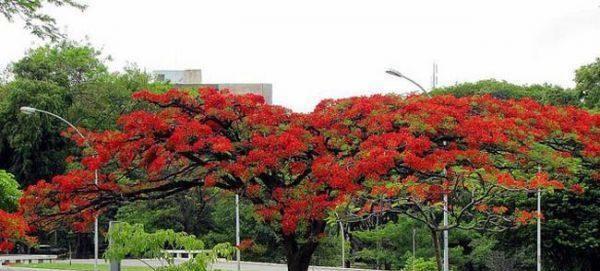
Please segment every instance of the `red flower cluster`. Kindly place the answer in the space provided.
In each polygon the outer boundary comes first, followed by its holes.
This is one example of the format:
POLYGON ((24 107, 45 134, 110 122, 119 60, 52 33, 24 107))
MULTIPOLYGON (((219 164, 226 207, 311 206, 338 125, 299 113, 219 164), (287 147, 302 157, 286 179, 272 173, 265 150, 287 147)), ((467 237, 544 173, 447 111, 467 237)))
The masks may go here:
POLYGON ((20 214, 13 214, 0 210, 0 252, 10 252, 13 248, 16 241, 23 241, 29 243, 31 243, 35 240, 25 235, 29 232, 29 228, 20 214))

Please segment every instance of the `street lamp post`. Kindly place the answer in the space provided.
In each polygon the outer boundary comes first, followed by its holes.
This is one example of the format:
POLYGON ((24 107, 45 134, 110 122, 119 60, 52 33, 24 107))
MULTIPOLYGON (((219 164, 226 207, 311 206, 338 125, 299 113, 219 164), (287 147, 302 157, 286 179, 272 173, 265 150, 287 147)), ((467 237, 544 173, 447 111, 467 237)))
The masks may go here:
POLYGON ((537 223, 537 258, 536 256, 537 264, 537 271, 541 271, 542 270, 541 261, 541 256, 542 258, 541 251, 541 220, 540 216, 541 212, 541 191, 538 187, 537 196, 537 210, 538 214, 537 223))
POLYGON ((341 237, 341 250, 342 268, 345 268, 345 237, 343 225, 342 221, 337 221, 339 222, 341 237))
MULTIPOLYGON (((444 192, 443 198, 444 202, 443 209, 443 224, 444 228, 443 235, 444 242, 443 243, 444 247, 443 256, 443 270, 445 271, 449 271, 449 259, 448 238, 448 228, 447 230, 448 224, 448 197, 446 192, 444 192)), ((446 171, 444 168, 444 172, 446 171)))
MULTIPOLYGON (((541 261, 542 256, 541 253, 541 190, 538 186, 537 193, 537 253, 536 257, 537 267, 537 271, 541 271, 542 270, 541 261)), ((541 172, 541 166, 538 166, 538 173, 541 172)))
MULTIPOLYGON (((447 187, 448 186, 444 185, 444 189, 443 202, 444 202, 443 209, 443 224, 444 228, 443 235, 444 242, 443 261, 443 270, 445 271, 449 271, 449 259, 448 236, 448 198, 447 187)), ((443 175, 445 179, 447 175, 447 171, 445 167, 443 170, 443 175)), ((444 148, 447 144, 447 143, 444 139, 443 144, 444 148)))
POLYGON ((241 271, 241 258, 239 244, 240 246, 240 225, 239 212, 240 214, 239 205, 239 194, 236 194, 235 197, 236 211, 235 209, 236 229, 236 247, 237 245, 236 253, 237 267, 237 271, 241 271))
MULTIPOLYGON (((83 134, 71 123, 65 119, 60 116, 50 112, 43 110, 31 107, 24 106, 20 108, 21 112, 28 115, 31 115, 39 112, 56 118, 67 124, 69 127, 73 128, 80 137, 84 140, 85 144, 91 147, 91 146, 83 134)), ((98 271, 98 242, 99 244, 98 235, 98 218, 96 215, 94 223, 94 271, 98 271)), ((94 171, 94 184, 97 185, 98 183, 98 171, 96 168, 94 171)))
POLYGON ((428 92, 419 84, 415 81, 406 76, 398 71, 394 69, 389 69, 385 71, 387 72, 386 73, 397 77, 402 78, 407 80, 418 87, 424 94, 428 95, 428 92))

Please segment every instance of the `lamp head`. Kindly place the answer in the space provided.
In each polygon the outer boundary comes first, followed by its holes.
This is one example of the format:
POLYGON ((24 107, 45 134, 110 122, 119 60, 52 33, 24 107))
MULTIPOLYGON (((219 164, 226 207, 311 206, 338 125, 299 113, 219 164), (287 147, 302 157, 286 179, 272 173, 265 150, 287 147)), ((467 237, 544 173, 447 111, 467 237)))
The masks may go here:
POLYGON ((390 74, 391 75, 403 78, 404 76, 398 71, 394 69, 389 69, 385 71, 387 72, 386 73, 390 74))
POLYGON ((21 108, 20 106, 20 111, 25 114, 29 115, 33 114, 38 110, 32 107, 22 106, 21 108))

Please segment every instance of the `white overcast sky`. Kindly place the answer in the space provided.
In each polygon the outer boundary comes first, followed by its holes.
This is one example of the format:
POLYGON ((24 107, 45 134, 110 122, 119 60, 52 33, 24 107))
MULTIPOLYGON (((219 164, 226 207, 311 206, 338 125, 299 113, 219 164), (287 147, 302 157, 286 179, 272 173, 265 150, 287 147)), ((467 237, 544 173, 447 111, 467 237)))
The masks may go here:
MULTIPOLYGON (((109 64, 112 70, 119 70, 130 62, 148 70, 202 68, 205 83, 273 83, 275 103, 300 111, 309 111, 322 98, 393 92, 408 92, 416 89, 408 83, 385 74, 385 68, 393 67, 426 86, 430 86, 432 61, 439 64, 439 85, 450 85, 461 82, 492 78, 527 84, 548 82, 572 88, 575 69, 600 57, 600 0, 362 0, 307 0, 297 1, 275 0, 224 0, 206 1, 162 0, 88 0, 89 7, 84 13, 71 9, 48 9, 57 19, 58 25, 74 40, 87 40, 114 58, 109 64)), ((0 17, 0 68, 23 56, 27 49, 41 42, 23 29, 20 21, 9 25, 0 17)))

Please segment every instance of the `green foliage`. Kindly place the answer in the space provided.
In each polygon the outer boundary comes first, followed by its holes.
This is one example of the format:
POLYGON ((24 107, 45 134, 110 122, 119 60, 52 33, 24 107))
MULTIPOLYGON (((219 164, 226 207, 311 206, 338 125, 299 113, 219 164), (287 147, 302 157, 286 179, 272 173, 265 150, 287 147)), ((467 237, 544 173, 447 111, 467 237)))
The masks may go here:
POLYGON ((406 264, 404 268, 401 270, 406 271, 437 271, 437 266, 436 262, 434 258, 432 258, 428 259, 411 257, 406 260, 406 264))
POLYGON ((127 68, 123 73, 109 73, 101 52, 89 45, 70 42, 62 42, 58 44, 48 45, 30 50, 24 58, 12 64, 9 68, 14 78, 0 88, 3 94, 0 98, 0 168, 5 168, 15 175, 23 187, 36 181, 63 172, 66 166, 64 159, 74 151, 72 143, 61 137, 60 132, 66 129, 66 125, 60 121, 49 116, 37 114, 31 116, 20 113, 19 108, 23 106, 30 106, 56 113, 78 126, 93 130, 115 128, 118 115, 135 109, 136 105, 131 99, 131 93, 141 89, 154 89, 160 92, 168 87, 166 84, 150 82, 151 76, 135 67, 127 68))
POLYGON ((0 3, 0 12, 9 22, 13 22, 15 17, 22 19, 25 24, 25 29, 31 30, 31 33, 40 38, 55 40, 65 37, 59 30, 53 17, 45 13, 44 10, 48 5, 53 5, 58 7, 63 6, 69 6, 83 11, 87 6, 74 0, 37 0, 33 1, 15 0, 2 0, 0 3))
POLYGON ((103 60, 100 57, 102 53, 88 44, 79 45, 78 43, 65 41, 55 45, 47 45, 33 49, 30 49, 24 58, 12 64, 10 69, 16 78, 25 78, 38 81, 43 81, 52 82, 61 87, 68 88, 91 81, 108 73, 107 68, 103 60))
POLYGON ((22 193, 19 189, 19 185, 12 174, 9 173, 4 170, 0 170, 0 209, 5 211, 12 212, 16 210, 18 205, 18 200, 22 193))
POLYGON ((430 233, 423 225, 414 220, 403 217, 399 217, 397 222, 390 221, 376 229, 364 231, 354 231, 350 234, 361 244, 357 247, 353 248, 357 250, 354 256, 356 261, 368 263, 372 268, 379 267, 379 268, 386 267, 396 269, 404 266, 408 255, 412 255, 413 230, 415 231, 416 251, 416 257, 430 257, 434 255, 430 233))
MULTIPOLYGON (((397 222, 387 222, 378 229, 365 231, 355 231, 351 234, 356 240, 353 249, 357 251, 353 256, 357 262, 368 263, 371 268, 398 269, 411 270, 406 268, 412 265, 408 260, 413 257, 412 252, 412 245, 413 229, 415 230, 416 252, 415 257, 424 262, 429 262, 423 259, 436 258, 432 242, 431 232, 421 223, 406 217, 399 217, 397 222)), ((460 270, 485 270, 485 263, 491 252, 495 249, 496 241, 492 238, 488 237, 477 232, 459 229, 449 230, 449 242, 451 267, 460 270)), ((436 268, 434 259, 434 270, 436 268)))
POLYGON ((204 249, 204 243, 194 236, 181 232, 176 232, 172 230, 159 230, 153 233, 147 233, 142 224, 130 224, 122 222, 113 224, 107 236, 111 242, 104 255, 105 259, 116 260, 120 260, 124 259, 128 256, 136 258, 162 258, 166 257, 162 251, 167 248, 171 249, 200 250, 204 249))
POLYGON ((0 166, 7 169, 16 176, 23 186, 30 184, 42 178, 61 172, 64 168, 64 159, 67 153, 67 140, 59 135, 60 131, 65 130, 64 125, 59 120, 36 114, 31 116, 23 114, 18 109, 22 106, 27 105, 62 114, 66 111, 65 105, 70 103, 66 90, 50 82, 21 79, 17 79, 7 85, 8 93, 0 112, 0 166))
POLYGON ((580 105, 579 97, 575 91, 548 84, 520 85, 509 83, 505 81, 500 81, 493 79, 483 80, 473 83, 463 83, 452 86, 434 89, 431 93, 434 95, 449 94, 459 97, 474 95, 481 95, 488 94, 494 97, 502 99, 519 99, 527 97, 542 103, 557 105, 580 105))
POLYGON ((197 238, 193 235, 189 235, 183 232, 176 232, 172 230, 158 230, 152 233, 146 232, 142 224, 136 224, 132 225, 127 223, 122 222, 120 223, 115 223, 108 233, 110 244, 104 255, 105 259, 116 260, 122 260, 128 257, 139 259, 154 258, 165 260, 170 266, 159 268, 156 270, 196 270, 201 271, 208 270, 209 265, 215 261, 219 257, 229 257, 234 253, 236 249, 228 243, 219 244, 215 246, 210 250, 205 250, 204 242, 197 238), (174 265, 173 258, 162 251, 166 249, 177 249, 189 251, 202 250, 194 259, 178 266, 174 265))
MULTIPOLYGON (((472 232, 472 237, 463 238, 456 240, 460 243, 461 240, 466 240, 468 243, 468 249, 470 252, 466 261, 461 261, 463 265, 459 265, 459 270, 465 269, 468 266, 473 266, 481 268, 486 265, 491 254, 496 248, 497 241, 495 239, 485 236, 480 235, 476 233, 474 235, 472 232)), ((464 233, 469 233, 466 231, 461 231, 464 233)), ((464 256, 464 249, 463 254, 464 256)))
MULTIPOLYGON (((183 231, 200 236, 205 235, 213 227, 211 222, 208 218, 210 215, 207 205, 213 202, 204 200, 212 196, 212 191, 207 194, 201 189, 194 189, 189 191, 166 198, 159 199, 151 201, 140 201, 127 204, 119 208, 115 217, 116 220, 126 222, 133 224, 139 223, 144 225, 147 230, 152 232, 161 229, 172 229, 176 231, 183 231)), ((233 239, 223 241, 233 241, 233 239)))
MULTIPOLYGON (((324 237, 320 240, 319 245, 313 255, 311 262, 312 265, 327 266, 341 266, 342 256, 342 243, 342 238, 339 231, 339 224, 337 228, 334 225, 327 230, 324 237)), ((348 261, 350 257, 350 248, 351 244, 347 241, 344 242, 345 260, 348 261)))
POLYGON ((449 230, 450 265, 452 269, 461 270, 484 270, 490 254, 495 250, 497 241, 493 238, 475 231, 458 229, 449 230))
MULTIPOLYGON (((267 225, 261 222, 255 213, 251 203, 242 199, 240 201, 240 230, 241 240, 250 239, 253 245, 247 249, 242 251, 242 259, 247 260, 271 262, 280 262, 284 260, 284 252, 280 244, 280 240, 277 234, 267 225)), ((209 214, 207 218, 210 222, 209 232, 203 236, 203 240, 209 245, 213 245, 225 242, 232 242, 235 238, 235 195, 220 191, 215 191, 212 197, 213 201, 206 207, 209 214)))
POLYGON ((583 100, 585 107, 598 110, 600 107, 600 58, 597 58, 595 62, 581 67, 576 71, 575 79, 576 85, 576 89, 578 93, 583 100))

